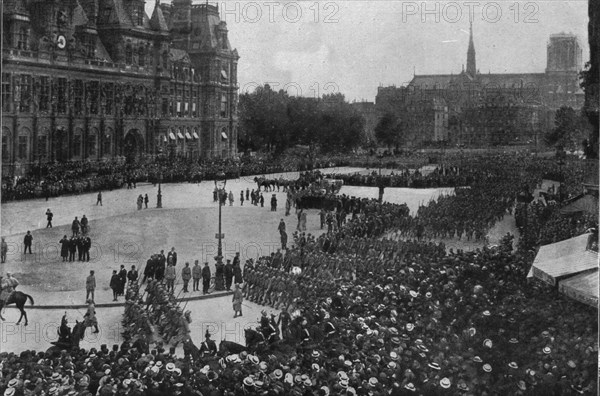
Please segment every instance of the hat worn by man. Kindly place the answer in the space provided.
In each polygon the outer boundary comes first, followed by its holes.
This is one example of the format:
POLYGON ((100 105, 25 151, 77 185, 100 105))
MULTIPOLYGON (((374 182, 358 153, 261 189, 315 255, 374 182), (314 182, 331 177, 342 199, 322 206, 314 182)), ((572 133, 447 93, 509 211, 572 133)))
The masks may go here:
POLYGON ((478 363, 482 363, 482 359, 478 356, 474 356, 476 357, 473 357, 473 361, 478 363))
POLYGON ((550 354, 551 352, 551 348, 547 346, 543 348, 544 355, 545 354, 550 354))
POLYGON ((243 381, 243 384, 246 386, 250 387, 254 386, 254 380, 250 377, 245 377, 243 381))
POLYGON ((13 387, 10 387, 6 389, 4 393, 4 396, 14 396, 16 391, 17 390, 13 387))
POLYGON ((407 323, 406 327, 407 331, 412 332, 414 328, 414 325, 411 323, 407 323))
POLYGON ((492 371, 492 369, 491 365, 486 363, 486 364, 483 365, 483 370, 488 373, 492 371))
POLYGON ((485 339, 483 343, 484 346, 490 348, 494 347, 493 346, 493 342, 489 339, 485 339))
POLYGON ((405 385, 404 388, 412 392, 415 392, 416 390, 416 389, 413 383, 409 383, 405 385))
POLYGON ((512 337, 509 341, 509 343, 513 344, 517 344, 518 342, 518 340, 517 339, 513 337, 513 339, 512 337))
MULTIPOLYGON (((8 387, 13 388, 15 388, 18 384, 18 379, 14 378, 8 382, 8 387)), ((59 373, 54 373, 57 374, 59 373)))
POLYGON ((286 373, 285 376, 284 382, 289 383, 291 385, 293 385, 294 381, 293 375, 290 373, 286 373))
POLYGON ((396 362, 392 361, 391 360, 388 364, 388 367, 391 369, 395 369, 397 366, 396 362))
POLYGON ((513 361, 514 362, 510 362, 508 365, 509 367, 514 369, 518 369, 518 367, 517 363, 513 361))
POLYGON ((175 364, 171 362, 168 362, 166 366, 166 370, 170 372, 174 371, 175 367, 175 364))
POLYGON ((442 387, 447 389, 448 388, 451 386, 451 380, 446 377, 445 377, 440 380, 440 384, 442 387))
POLYGON ((438 363, 432 362, 433 363, 428 363, 428 366, 433 369, 438 370, 442 369, 441 368, 438 363))
POLYGON ((320 352, 316 350, 313 350, 311 355, 313 358, 317 358, 320 357, 320 352))

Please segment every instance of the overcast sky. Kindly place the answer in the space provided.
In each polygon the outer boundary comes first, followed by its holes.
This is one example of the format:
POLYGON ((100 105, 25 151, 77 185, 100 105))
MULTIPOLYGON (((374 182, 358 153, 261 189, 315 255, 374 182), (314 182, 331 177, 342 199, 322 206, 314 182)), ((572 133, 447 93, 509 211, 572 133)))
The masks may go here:
MULTIPOLYGON (((546 65, 546 47, 550 34, 564 32, 577 34, 583 49, 583 62, 589 59, 587 36, 587 1, 582 0, 533 2, 493 1, 422 2, 385 0, 353 1, 219 1, 220 16, 228 25, 230 43, 240 54, 238 77, 241 93, 268 82, 276 88, 286 88, 290 94, 300 93, 306 97, 341 91, 348 100, 374 100, 378 86, 405 85, 414 74, 459 73, 466 61, 470 15, 473 21, 477 66, 481 73, 524 72, 543 72, 546 65)), ((150 16, 155 1, 147 1, 147 10, 150 16)))

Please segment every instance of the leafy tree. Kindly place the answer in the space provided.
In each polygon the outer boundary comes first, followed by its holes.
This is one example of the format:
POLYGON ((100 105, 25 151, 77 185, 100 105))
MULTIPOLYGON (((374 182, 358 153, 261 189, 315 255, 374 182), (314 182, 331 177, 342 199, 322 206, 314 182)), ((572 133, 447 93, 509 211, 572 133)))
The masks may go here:
POLYGON ((258 88, 253 92, 240 95, 240 117, 241 121, 240 148, 256 150, 265 149, 278 154, 296 145, 306 145, 312 147, 311 152, 319 148, 324 152, 337 151, 343 151, 354 148, 360 144, 365 121, 344 98, 342 94, 333 94, 325 95, 322 99, 301 97, 291 97, 283 91, 276 92, 266 85, 258 88))
POLYGON ((397 116, 390 112, 386 112, 379 121, 374 131, 378 141, 388 147, 395 146, 397 149, 403 139, 403 134, 405 129, 401 120, 397 116))
POLYGON ((555 120, 555 128, 544 135, 546 144, 553 146, 559 151, 564 150, 574 150, 580 146, 580 143, 587 134, 589 126, 586 120, 571 107, 563 106, 556 111, 555 120))

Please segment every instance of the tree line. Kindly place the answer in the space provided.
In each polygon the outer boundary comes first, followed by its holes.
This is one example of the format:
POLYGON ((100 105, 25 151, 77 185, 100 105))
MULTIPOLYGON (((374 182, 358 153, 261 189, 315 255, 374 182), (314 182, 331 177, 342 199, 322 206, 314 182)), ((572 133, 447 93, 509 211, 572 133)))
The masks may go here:
POLYGON ((322 152, 344 152, 360 146, 365 122, 364 118, 345 100, 344 95, 339 93, 325 95, 320 98, 314 98, 291 96, 284 90, 275 91, 268 85, 258 87, 253 92, 241 94, 239 100, 240 122, 239 146, 240 151, 257 150, 267 150, 274 153, 279 153, 299 145, 317 149, 322 152))

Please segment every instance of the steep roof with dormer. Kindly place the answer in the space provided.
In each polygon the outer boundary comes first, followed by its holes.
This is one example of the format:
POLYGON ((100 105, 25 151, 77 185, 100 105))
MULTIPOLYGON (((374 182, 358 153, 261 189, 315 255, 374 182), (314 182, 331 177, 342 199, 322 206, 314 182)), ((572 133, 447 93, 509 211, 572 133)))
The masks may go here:
POLYGON ((168 32, 169 30, 165 17, 160 6, 160 2, 157 0, 154 10, 150 19, 150 28, 156 31, 168 32))

